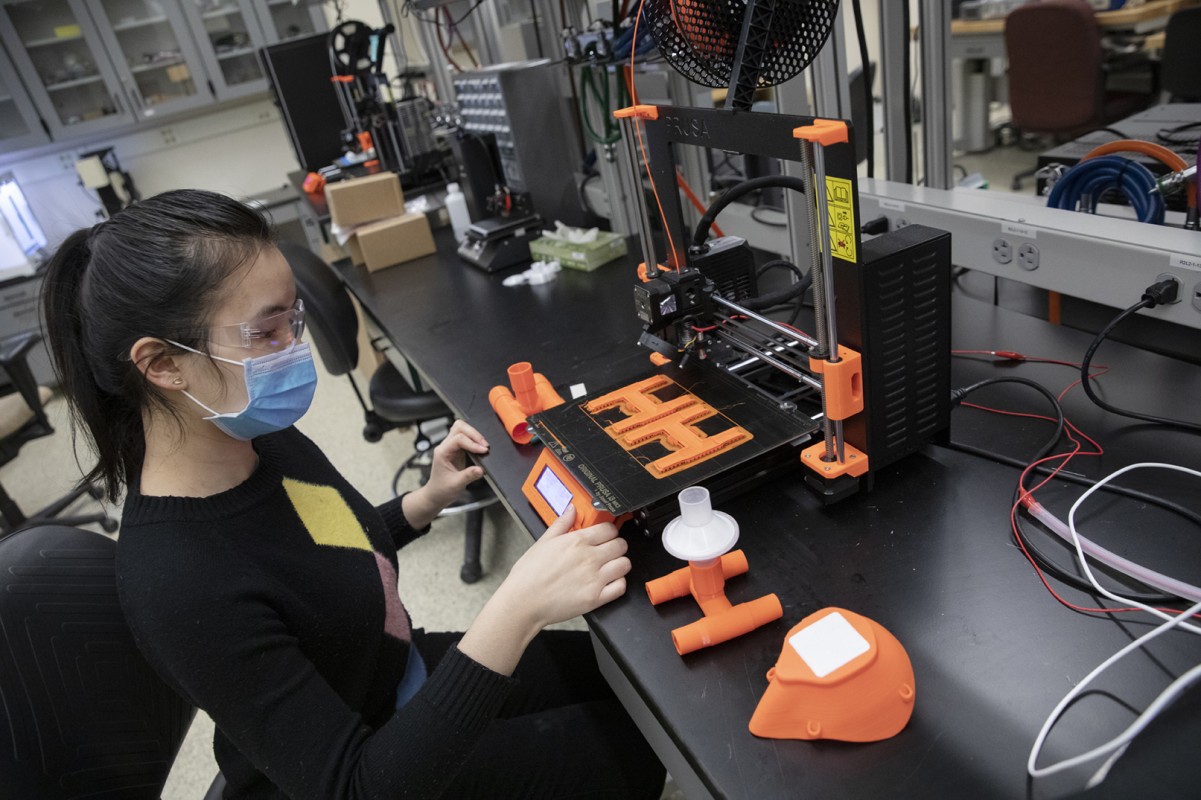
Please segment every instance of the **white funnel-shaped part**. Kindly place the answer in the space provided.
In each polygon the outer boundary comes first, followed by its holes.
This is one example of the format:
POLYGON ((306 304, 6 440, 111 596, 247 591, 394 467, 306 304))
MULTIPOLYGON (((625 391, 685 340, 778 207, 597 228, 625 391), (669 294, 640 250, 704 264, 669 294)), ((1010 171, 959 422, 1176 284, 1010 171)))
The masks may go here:
POLYGON ((738 523, 729 515, 712 509, 708 489, 694 485, 683 490, 678 495, 681 515, 667 525, 662 536, 663 546, 672 556, 687 561, 705 561, 717 558, 732 549, 737 542, 739 533, 738 523))

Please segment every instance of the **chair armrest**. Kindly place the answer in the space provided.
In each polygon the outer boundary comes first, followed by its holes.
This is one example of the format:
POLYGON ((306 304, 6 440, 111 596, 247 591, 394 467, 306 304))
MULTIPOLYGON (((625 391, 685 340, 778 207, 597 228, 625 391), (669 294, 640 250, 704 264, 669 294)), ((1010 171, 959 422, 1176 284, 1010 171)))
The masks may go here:
POLYGON ((38 330, 30 330, 11 335, 0 341, 0 366, 6 367, 19 360, 24 361, 32 347, 43 338, 38 330))
POLYGON ((43 338, 38 330, 31 330, 12 335, 0 341, 0 366, 7 374, 13 386, 21 395, 40 423, 49 428, 50 424, 43 409, 36 379, 28 363, 27 357, 32 347, 43 338))

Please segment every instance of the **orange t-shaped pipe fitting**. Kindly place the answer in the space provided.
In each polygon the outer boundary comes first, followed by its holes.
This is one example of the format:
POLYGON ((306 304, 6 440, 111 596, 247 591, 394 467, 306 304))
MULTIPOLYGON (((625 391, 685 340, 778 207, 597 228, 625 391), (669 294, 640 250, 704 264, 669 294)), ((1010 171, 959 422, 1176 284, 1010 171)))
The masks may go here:
POLYGON ((512 390, 504 386, 494 386, 489 393, 489 401, 511 438, 519 444, 528 444, 532 439, 526 420, 531 415, 562 404, 563 400, 543 374, 533 372, 530 362, 520 362, 507 368, 512 390))
POLYGON ((782 606, 777 596, 773 593, 735 606, 676 629, 672 631, 672 639, 678 653, 682 655, 732 639, 782 617, 783 613, 782 606))
POLYGON ((743 551, 735 550, 724 554, 718 558, 703 562, 689 562, 688 566, 646 583, 646 589, 651 603, 655 605, 691 594, 705 615, 702 619, 671 631, 673 642, 679 654, 683 655, 705 647, 727 641, 782 617, 782 607, 777 595, 771 594, 737 605, 731 605, 724 592, 725 580, 748 572, 748 562, 743 551))
MULTIPOLYGON (((693 592, 693 577, 695 566, 691 564, 665 576, 646 582, 646 590, 653 606, 664 602, 682 597, 693 592)), ((746 573, 748 569, 748 562, 742 550, 735 550, 722 555, 720 559, 722 585, 719 591, 724 587, 724 580, 746 573)))

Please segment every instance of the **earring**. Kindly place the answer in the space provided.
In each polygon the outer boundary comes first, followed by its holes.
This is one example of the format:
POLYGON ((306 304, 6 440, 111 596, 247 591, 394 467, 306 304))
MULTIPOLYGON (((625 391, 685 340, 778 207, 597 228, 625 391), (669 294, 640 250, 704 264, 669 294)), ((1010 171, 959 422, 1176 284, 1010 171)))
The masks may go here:
POLYGON ((173 380, 173 385, 174 385, 178 386, 183 384, 184 382, 182 378, 177 378, 173 380))

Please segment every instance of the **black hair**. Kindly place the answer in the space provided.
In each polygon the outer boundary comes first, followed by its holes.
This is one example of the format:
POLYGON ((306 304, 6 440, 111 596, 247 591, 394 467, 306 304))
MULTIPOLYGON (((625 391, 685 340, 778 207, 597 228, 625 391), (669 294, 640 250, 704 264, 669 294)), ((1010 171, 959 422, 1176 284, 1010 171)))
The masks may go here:
POLYGON ((200 190, 169 191, 132 205, 93 227, 73 232, 61 245, 47 267, 43 287, 43 313, 56 373, 71 409, 73 435, 82 430, 98 460, 82 480, 100 485, 111 502, 140 474, 145 451, 144 412, 153 408, 174 416, 173 408, 143 375, 144 365, 134 363, 129 356, 133 343, 146 336, 168 339, 207 352, 204 332, 227 278, 275 243, 271 226, 261 213, 227 196, 200 190))

